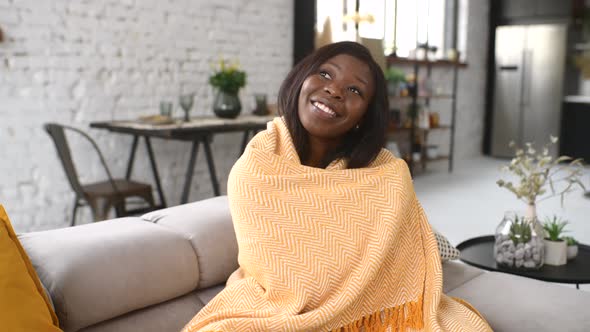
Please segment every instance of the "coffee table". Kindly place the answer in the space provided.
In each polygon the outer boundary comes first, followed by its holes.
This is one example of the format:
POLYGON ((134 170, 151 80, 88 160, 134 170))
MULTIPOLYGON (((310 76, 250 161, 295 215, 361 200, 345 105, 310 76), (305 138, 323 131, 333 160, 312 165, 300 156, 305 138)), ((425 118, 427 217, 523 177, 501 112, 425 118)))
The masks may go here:
POLYGON ((466 240, 456 246, 461 252, 460 259, 467 264, 490 271, 497 271, 526 277, 551 282, 571 284, 575 284, 578 290, 580 284, 590 283, 590 246, 581 244, 578 245, 578 254, 576 258, 570 261, 566 265, 560 266, 555 266, 545 265, 537 270, 527 270, 515 268, 509 268, 498 266, 493 256, 494 235, 487 235, 466 240))

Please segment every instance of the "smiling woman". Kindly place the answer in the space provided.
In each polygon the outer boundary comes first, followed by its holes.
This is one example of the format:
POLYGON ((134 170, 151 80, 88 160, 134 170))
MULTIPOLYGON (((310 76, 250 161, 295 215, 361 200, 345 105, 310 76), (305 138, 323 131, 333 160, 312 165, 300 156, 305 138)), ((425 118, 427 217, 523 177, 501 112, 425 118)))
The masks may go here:
POLYGON ((323 158, 329 151, 333 151, 339 147, 344 137, 350 130, 358 128, 366 112, 368 105, 374 94, 374 83, 370 70, 366 64, 351 56, 343 54, 334 57, 320 67, 317 74, 310 75, 303 83, 299 97, 298 115, 308 134, 311 149, 310 154, 303 162, 307 166, 321 167, 323 158))
POLYGON ((279 92, 279 109, 293 138, 295 147, 303 164, 310 166, 325 168, 334 160, 341 158, 346 160, 348 168, 361 168, 366 166, 377 156, 384 144, 386 132, 388 103, 385 80, 381 69, 364 46, 353 42, 340 42, 323 47, 299 62, 287 76, 279 92))
POLYGON ((230 276, 224 289, 186 325, 184 332, 207 331, 445 331, 491 331, 486 321, 466 302, 448 297, 442 293, 441 261, 434 234, 416 197, 407 164, 382 148, 385 134, 387 103, 383 74, 366 48, 357 43, 342 42, 325 46, 303 60, 293 68, 280 88, 278 105, 282 116, 269 123, 266 130, 255 136, 232 169, 228 182, 228 197, 239 249, 239 268, 230 276))

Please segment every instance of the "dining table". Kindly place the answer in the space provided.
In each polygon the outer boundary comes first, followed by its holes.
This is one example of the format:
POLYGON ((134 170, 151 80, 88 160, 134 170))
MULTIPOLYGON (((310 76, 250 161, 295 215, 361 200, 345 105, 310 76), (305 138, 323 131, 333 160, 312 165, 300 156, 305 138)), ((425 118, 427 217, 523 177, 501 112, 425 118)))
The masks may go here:
POLYGON ((155 138, 169 140, 190 141, 192 144, 180 200, 181 204, 187 203, 189 196, 199 145, 203 145, 214 195, 220 196, 220 188, 210 143, 214 135, 222 133, 243 132, 240 154, 243 152, 250 138, 260 131, 266 128, 267 123, 273 119, 276 115, 264 115, 264 116, 245 114, 232 119, 222 118, 214 116, 195 116, 186 121, 179 119, 168 119, 168 121, 157 121, 142 119, 122 120, 91 122, 90 128, 109 130, 109 132, 133 136, 125 176, 127 180, 131 177, 139 141, 143 137, 147 151, 152 173, 160 201, 158 208, 167 207, 167 201, 162 188, 160 177, 155 156, 152 148, 151 139, 155 138))

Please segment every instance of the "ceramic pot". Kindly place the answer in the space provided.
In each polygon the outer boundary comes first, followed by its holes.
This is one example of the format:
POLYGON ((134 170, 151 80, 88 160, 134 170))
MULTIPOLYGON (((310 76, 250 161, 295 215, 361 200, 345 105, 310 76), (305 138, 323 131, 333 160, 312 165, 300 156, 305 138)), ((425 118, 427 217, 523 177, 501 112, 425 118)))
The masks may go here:
POLYGON ((578 245, 571 245, 567 246, 567 260, 571 260, 575 258, 577 256, 578 252, 578 245))
POLYGON ((564 240, 558 241, 553 241, 546 239, 544 240, 545 248, 545 264, 550 265, 556 266, 565 265, 567 262, 567 244, 564 240))
POLYGON ((391 96, 399 96, 400 94, 400 90, 401 84, 398 82, 389 82, 387 83, 388 95, 391 96))
POLYGON ((218 90, 214 101, 213 108, 214 112, 218 117, 225 118, 235 118, 240 114, 241 110, 241 103, 237 93, 233 93, 220 90, 218 90))

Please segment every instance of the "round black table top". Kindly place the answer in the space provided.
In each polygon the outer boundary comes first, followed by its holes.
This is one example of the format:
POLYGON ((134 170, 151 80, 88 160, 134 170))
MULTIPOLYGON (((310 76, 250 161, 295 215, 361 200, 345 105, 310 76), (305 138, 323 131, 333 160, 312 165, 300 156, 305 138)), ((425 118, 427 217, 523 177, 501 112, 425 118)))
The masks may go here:
POLYGON ((551 282, 578 284, 590 283, 590 246, 579 244, 577 257, 572 260, 568 261, 566 265, 558 266, 543 265, 539 270, 526 270, 515 268, 499 267, 494 259, 493 255, 494 235, 489 235, 466 240, 457 246, 461 253, 460 258, 463 262, 476 267, 491 271, 496 271, 518 275, 551 282))

